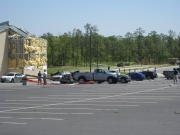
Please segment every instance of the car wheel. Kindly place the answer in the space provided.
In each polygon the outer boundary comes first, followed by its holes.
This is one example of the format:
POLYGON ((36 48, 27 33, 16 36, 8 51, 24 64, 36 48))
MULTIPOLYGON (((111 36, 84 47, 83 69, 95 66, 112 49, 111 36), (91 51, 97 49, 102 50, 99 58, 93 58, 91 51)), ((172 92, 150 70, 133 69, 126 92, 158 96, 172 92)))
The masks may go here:
POLYGON ((137 77, 136 80, 137 81, 141 80, 137 77))
POLYGON ((150 78, 150 76, 147 76, 148 81, 150 78))
POLYGON ((111 76, 110 78, 107 79, 109 80, 107 80, 109 84, 113 84, 114 80, 111 76))
POLYGON ((9 82, 14 83, 14 79, 10 79, 12 80, 9 82))
POLYGON ((83 77, 81 77, 77 80, 80 82, 85 82, 87 80, 83 77))
POLYGON ((126 79, 125 78, 121 78, 121 83, 126 83, 126 79))

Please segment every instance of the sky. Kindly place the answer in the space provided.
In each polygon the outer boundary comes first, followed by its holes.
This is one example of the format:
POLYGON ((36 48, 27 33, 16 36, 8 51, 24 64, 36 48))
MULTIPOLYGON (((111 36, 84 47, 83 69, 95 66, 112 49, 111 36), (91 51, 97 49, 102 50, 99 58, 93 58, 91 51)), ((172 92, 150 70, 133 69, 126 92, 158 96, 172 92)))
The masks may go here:
POLYGON ((180 0, 0 0, 0 22, 9 21, 9 24, 22 28, 25 28, 31 34, 36 35, 37 38, 45 33, 51 33, 55 36, 61 35, 67 32, 73 32, 73 29, 78 29, 85 33, 84 27, 88 22, 92 26, 96 25, 98 29, 98 34, 106 37, 115 35, 116 36, 122 36, 124 37, 127 32, 134 33, 136 29, 141 28, 145 31, 144 35, 148 35, 152 31, 156 31, 158 35, 162 33, 168 36, 168 31, 171 30, 177 34, 175 35, 180 35, 180 0))

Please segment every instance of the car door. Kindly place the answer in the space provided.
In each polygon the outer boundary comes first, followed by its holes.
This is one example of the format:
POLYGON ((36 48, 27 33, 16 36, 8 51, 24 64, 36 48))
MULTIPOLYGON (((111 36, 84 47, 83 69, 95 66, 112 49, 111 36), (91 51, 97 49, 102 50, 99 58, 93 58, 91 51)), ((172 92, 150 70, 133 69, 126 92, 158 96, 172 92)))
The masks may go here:
POLYGON ((131 73, 131 79, 134 79, 132 80, 136 79, 136 74, 135 73, 131 73))
POLYGON ((133 73, 128 73, 128 74, 133 81, 134 78, 133 73))
POLYGON ((15 72, 14 76, 13 80, 14 78, 14 82, 19 82, 18 79, 18 74, 16 73, 15 72))
POLYGON ((21 83, 23 76, 22 74, 19 74, 19 80, 21 83))
POLYGON ((22 74, 18 73, 17 72, 16 81, 17 82, 21 82, 22 78, 22 74))
POLYGON ((104 70, 100 69, 96 69, 94 72, 94 80, 103 80, 104 76, 104 70))

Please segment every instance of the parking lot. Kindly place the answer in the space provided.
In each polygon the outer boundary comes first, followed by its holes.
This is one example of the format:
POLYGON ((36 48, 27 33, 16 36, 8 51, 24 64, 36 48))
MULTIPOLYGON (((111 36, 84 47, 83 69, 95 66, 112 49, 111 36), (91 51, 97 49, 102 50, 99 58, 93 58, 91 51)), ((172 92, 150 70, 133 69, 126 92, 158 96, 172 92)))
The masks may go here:
POLYGON ((121 83, 113 84, 104 83, 100 84, 87 84, 77 85, 79 84, 48 85, 44 86, 31 83, 23 87, 21 83, 14 83, 10 84, 4 83, 0 85, 0 135, 179 135, 180 131, 180 80, 178 85, 171 85, 174 81, 161 77, 154 80, 134 81, 122 84, 121 83))

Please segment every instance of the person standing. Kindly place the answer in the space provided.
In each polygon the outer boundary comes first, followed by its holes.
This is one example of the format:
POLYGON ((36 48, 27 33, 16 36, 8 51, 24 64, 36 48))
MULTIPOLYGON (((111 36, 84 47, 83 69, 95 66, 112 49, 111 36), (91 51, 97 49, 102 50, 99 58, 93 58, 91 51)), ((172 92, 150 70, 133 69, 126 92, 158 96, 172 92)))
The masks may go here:
POLYGON ((177 71, 174 67, 173 71, 174 69, 174 85, 176 83, 177 85, 177 81, 178 77, 177 74, 179 73, 177 71))
POLYGON ((158 77, 157 72, 157 70, 155 66, 154 73, 155 77, 157 78, 158 77))
POLYGON ((42 82, 41 76, 42 77, 41 71, 39 71, 38 76, 38 86, 40 84, 41 86, 42 82))
POLYGON ((158 72, 157 71, 156 67, 155 66, 154 73, 158 72))
POLYGON ((46 80, 47 74, 46 70, 44 70, 43 77, 44 85, 48 84, 47 83, 46 80))

